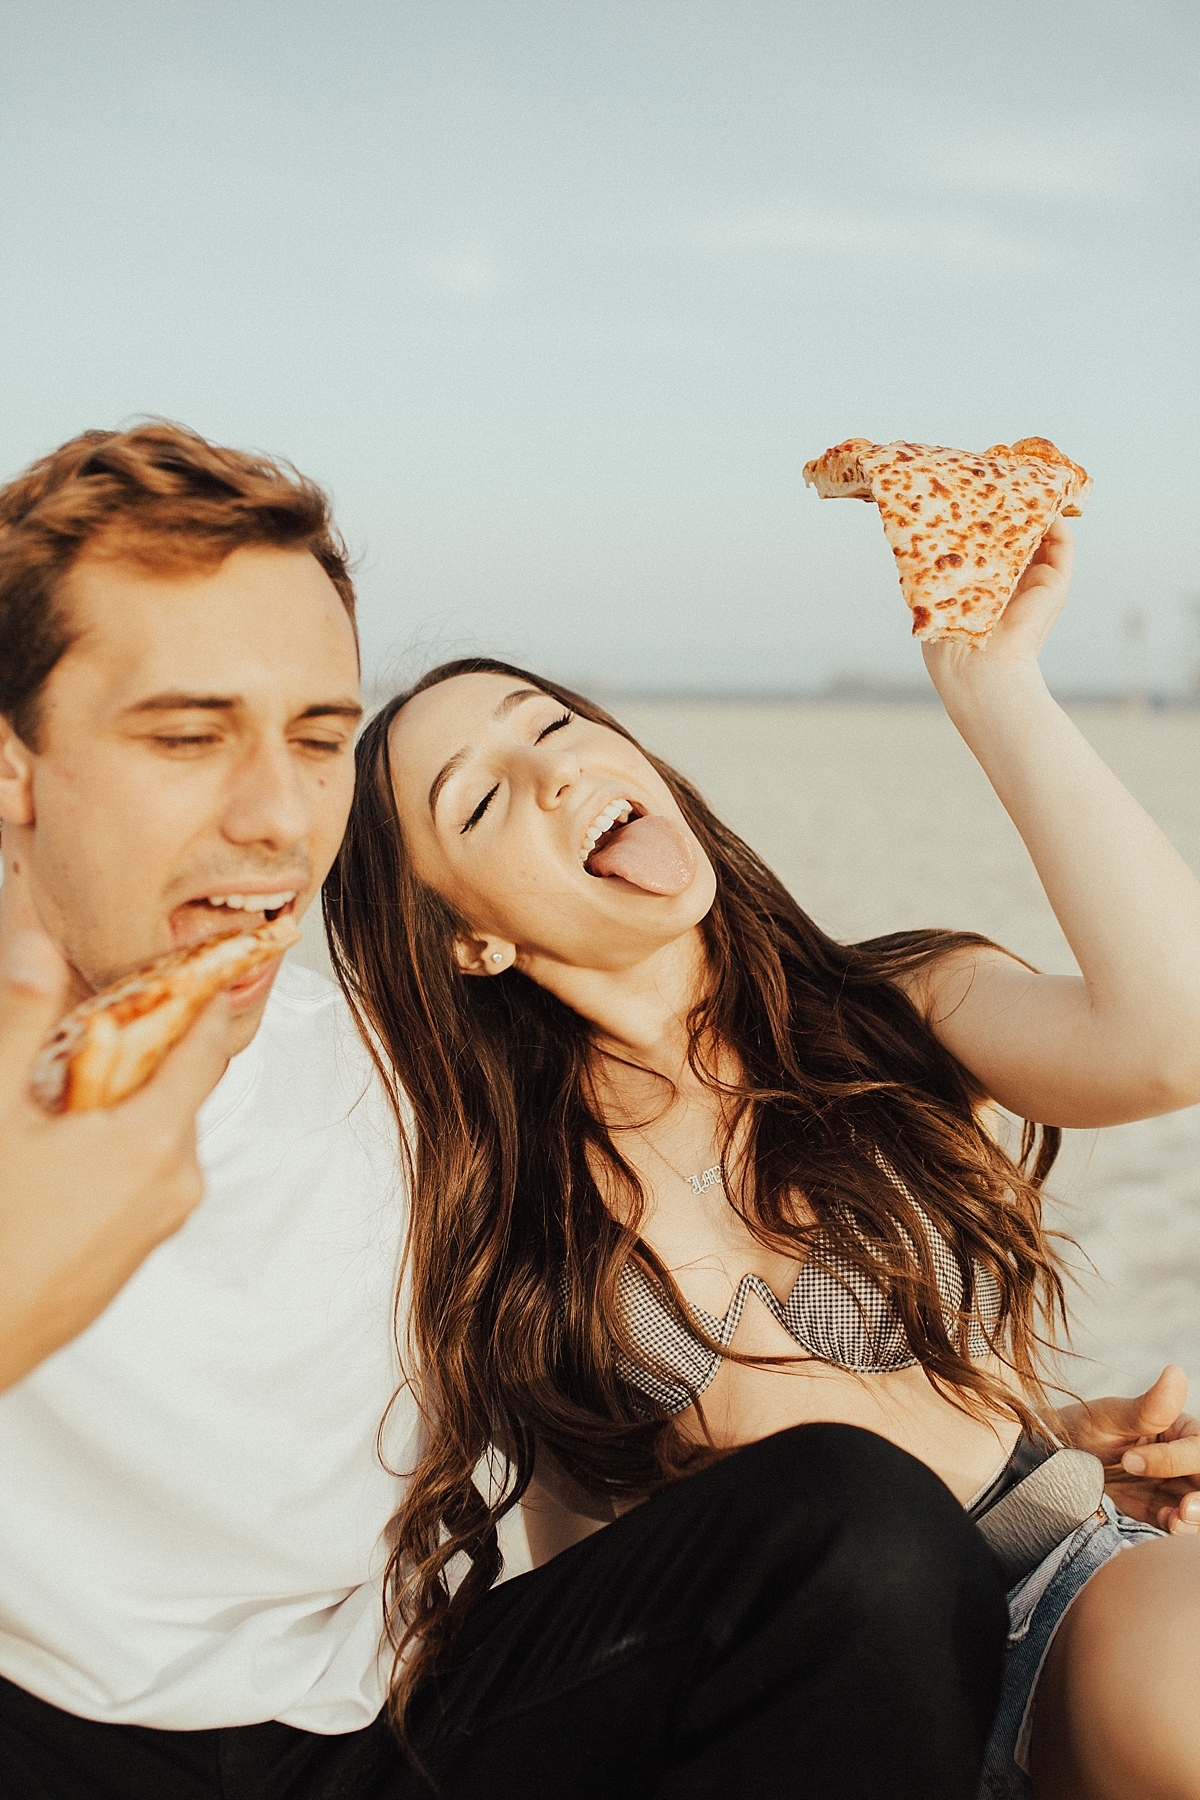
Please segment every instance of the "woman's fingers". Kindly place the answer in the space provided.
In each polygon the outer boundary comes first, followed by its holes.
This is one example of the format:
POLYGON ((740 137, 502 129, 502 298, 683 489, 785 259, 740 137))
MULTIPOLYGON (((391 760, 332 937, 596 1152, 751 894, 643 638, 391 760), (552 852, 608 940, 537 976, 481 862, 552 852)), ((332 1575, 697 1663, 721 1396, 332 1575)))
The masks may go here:
MULTIPOLYGON (((1180 1366, 1167 1366, 1150 1389, 1138 1396, 1108 1396, 1083 1403, 1073 1403, 1060 1410, 1061 1426, 1072 1444, 1100 1456, 1106 1462, 1114 1461, 1123 1450, 1126 1458, 1133 1458, 1143 1447, 1163 1436, 1184 1437, 1200 1429, 1197 1423, 1181 1413, 1188 1393, 1188 1376, 1180 1366)), ((1124 1465, 1129 1473, 1140 1475, 1146 1472, 1143 1466, 1127 1459, 1124 1465)))
POLYGON ((1122 1435, 1133 1441, 1122 1457, 1122 1465, 1129 1474, 1160 1479, 1200 1473, 1200 1423, 1181 1414, 1187 1399, 1188 1379, 1186 1372, 1178 1365, 1168 1365, 1148 1391, 1128 1402, 1122 1435))
POLYGON ((1200 1494, 1194 1494, 1187 1497, 1174 1508, 1162 1508, 1157 1521, 1159 1528, 1176 1535, 1200 1535, 1200 1494))
POLYGON ((1168 1365, 1150 1388, 1141 1395, 1127 1400, 1123 1435, 1130 1439, 1152 1440, 1180 1425, 1183 1408, 1187 1401, 1188 1379, 1186 1372, 1179 1365, 1168 1365))
POLYGON ((1121 1459, 1123 1469, 1129 1474, 1159 1480, 1200 1477, 1200 1434, 1193 1432, 1168 1441, 1150 1444, 1126 1451, 1121 1459))
POLYGON ((1074 540, 1068 528, 1060 519, 1052 525, 1016 585, 1012 596, 983 646, 976 649, 951 640, 923 646, 926 663, 937 683, 941 667, 977 678, 987 669, 1014 663, 1025 664, 1036 662, 1067 596, 1074 557, 1074 540))
POLYGON ((60 1017, 66 996, 68 975, 66 964, 48 937, 38 932, 23 930, 12 935, 0 956, 0 1106, 27 1097, 31 1071, 42 1042, 60 1017))

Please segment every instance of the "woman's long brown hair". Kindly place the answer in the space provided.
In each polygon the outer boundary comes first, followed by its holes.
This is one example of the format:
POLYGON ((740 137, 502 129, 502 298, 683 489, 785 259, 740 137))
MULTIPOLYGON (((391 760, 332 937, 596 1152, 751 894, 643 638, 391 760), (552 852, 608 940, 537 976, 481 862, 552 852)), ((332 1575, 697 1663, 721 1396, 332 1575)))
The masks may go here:
MULTIPOLYGON (((416 1682, 444 1661, 464 1618, 501 1572, 496 1526, 529 1485, 539 1444, 588 1492, 615 1501, 643 1496, 712 1457, 620 1374, 621 1357, 638 1358, 618 1294, 622 1266, 635 1255, 681 1309, 671 1278, 637 1236, 642 1189, 610 1139, 591 1096, 592 1038, 588 1022, 518 971, 479 980, 460 975, 452 947, 465 922, 412 869, 393 796, 386 748, 391 721, 412 696, 460 674, 497 673, 543 690, 576 714, 636 740, 598 706, 554 683, 502 662, 474 657, 441 665, 374 715, 357 745, 358 786, 345 839, 323 894, 334 964, 403 1121, 410 1107, 412 1207, 401 1358, 426 1420, 428 1443, 395 1522, 387 1601, 395 1661, 391 1706, 399 1724, 416 1682), (605 1202, 593 1171, 599 1167, 628 1201, 623 1224, 605 1202), (486 1497, 475 1484, 478 1465, 490 1457, 494 1480, 486 1497)), ((1039 1351, 1064 1319, 1063 1287, 1041 1218, 1040 1188, 1058 1150, 1059 1132, 1026 1124, 1016 1160, 1003 1150, 978 1117, 983 1097, 896 981, 952 950, 990 943, 976 934, 916 930, 842 946, 819 929, 754 853, 719 821, 685 778, 650 756, 717 872, 717 896, 704 925, 711 985, 689 1020, 692 1067, 724 1095, 744 1172, 736 1203, 754 1234, 776 1247, 841 1257, 886 1289, 928 1379, 968 1412, 998 1411, 1037 1431, 1039 1351), (991 1336, 1023 1399, 971 1362, 968 1340, 979 1268, 995 1277, 1001 1305, 991 1336), (955 1255, 965 1289, 961 1315, 946 1318, 926 1228, 912 1196, 955 1255), (742 1073, 732 1085, 712 1074, 714 1044, 725 1047, 742 1073), (796 1222, 795 1195, 803 1196, 817 1224, 796 1222)))

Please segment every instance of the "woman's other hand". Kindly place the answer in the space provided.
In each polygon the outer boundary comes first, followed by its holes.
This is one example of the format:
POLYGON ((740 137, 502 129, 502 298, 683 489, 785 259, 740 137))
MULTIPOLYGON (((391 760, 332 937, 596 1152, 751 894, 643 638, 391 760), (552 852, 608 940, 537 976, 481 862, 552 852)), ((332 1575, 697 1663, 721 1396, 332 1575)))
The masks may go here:
POLYGON ((1200 1420, 1183 1413, 1189 1381, 1182 1367, 1168 1366, 1147 1392, 1135 1398, 1113 1396, 1060 1409, 1061 1428, 1071 1444, 1097 1456, 1106 1464, 1106 1490, 1122 1512, 1173 1533, 1200 1534, 1200 1420))
POLYGON ((30 1076, 40 1045, 63 1011, 68 969, 51 942, 39 932, 24 930, 10 935, 0 962, 0 1391, 16 1382, 95 1319, 153 1248, 180 1227, 203 1196, 203 1182, 196 1158, 195 1113, 220 1076, 228 1058, 228 1004, 220 994, 144 1089, 119 1106, 101 1111, 48 1115, 30 1097, 30 1076))

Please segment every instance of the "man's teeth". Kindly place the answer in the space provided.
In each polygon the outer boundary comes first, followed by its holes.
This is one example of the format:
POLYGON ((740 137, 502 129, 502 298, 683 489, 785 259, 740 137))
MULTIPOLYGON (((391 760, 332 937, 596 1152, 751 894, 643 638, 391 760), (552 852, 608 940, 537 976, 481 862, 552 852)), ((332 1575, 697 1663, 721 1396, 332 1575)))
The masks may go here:
POLYGON ((268 911, 277 910, 296 898, 296 890, 276 894, 264 895, 248 895, 232 894, 207 897, 207 903, 214 907, 225 907, 236 910, 268 911))
POLYGON ((617 824, 625 824, 630 818, 633 810, 630 802, 623 798, 618 798, 610 803, 593 821, 586 831, 581 849, 581 854, 585 862, 601 838, 617 824))

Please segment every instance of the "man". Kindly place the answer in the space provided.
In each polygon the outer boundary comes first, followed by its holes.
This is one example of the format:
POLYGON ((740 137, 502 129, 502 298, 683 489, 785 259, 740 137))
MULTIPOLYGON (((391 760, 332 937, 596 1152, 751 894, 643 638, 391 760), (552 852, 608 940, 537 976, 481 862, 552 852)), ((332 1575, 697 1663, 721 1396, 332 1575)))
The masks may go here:
MULTIPOLYGON (((156 1752, 180 1729, 257 1725, 251 1756, 298 1755, 312 1776, 378 1715, 380 1609, 371 1558, 396 1501, 417 1424, 402 1395, 391 1410, 383 1464, 374 1441, 399 1380, 389 1332, 403 1222, 393 1130, 335 990, 305 970, 271 966, 229 993, 228 1069, 199 1118, 205 1204, 150 1256, 98 1322, 0 1399, 0 1674, 6 1677, 0 1791, 76 1794, 109 1757, 108 1792, 136 1792, 145 1751, 117 1726, 149 1727, 156 1752), (102 1720, 111 1734, 78 1750, 70 1726, 102 1720)), ((301 913, 317 891, 341 837, 353 781, 352 741, 360 710, 352 586, 320 492, 262 461, 216 449, 179 429, 153 424, 125 434, 91 433, 56 452, 0 494, 0 796, 8 924, 41 924, 67 957, 73 1002, 148 957, 277 912, 301 913)), ((160 1768, 145 1775, 145 1792, 172 1792, 160 1768)))
MULTIPOLYGON (((390 1520, 421 1440, 393 1347, 392 1313, 406 1218, 395 1132, 381 1088, 336 988, 299 968, 271 965, 229 993, 226 1044, 193 1052, 230 1063, 199 1114, 204 1199, 174 1234, 164 1212, 123 1255, 135 1274, 74 1343, 62 1323, 27 1355, 64 1343, 0 1398, 0 1783, 5 1799, 428 1794, 426 1778, 395 1749, 381 1712, 388 1681, 379 1586, 390 1520)), ((69 442, 0 493, 0 783, 7 931, 46 930, 71 970, 65 1005, 154 954, 311 903, 335 854, 349 805, 359 698, 352 587, 322 494, 294 473, 155 423, 69 442)), ((818 1425, 755 1445, 641 1507, 485 1601, 441 1690, 417 1697, 415 1743, 450 1796, 736 1793, 969 1797, 996 1694, 1005 1616, 995 1572, 960 1507, 922 1465, 865 1433, 818 1425)), ((177 1224, 193 1200, 177 1132, 175 1162, 177 1224)))
POLYGON ((154 1246, 177 1230, 202 1197, 203 1186, 195 1151, 194 1113, 227 1062, 228 1005, 222 995, 144 1089, 124 1106, 97 1113, 50 1118, 33 1102, 28 1075, 40 1045, 62 1012, 68 970, 43 933, 21 930, 5 940, 0 889, 0 1393, 91 1323, 154 1246))

